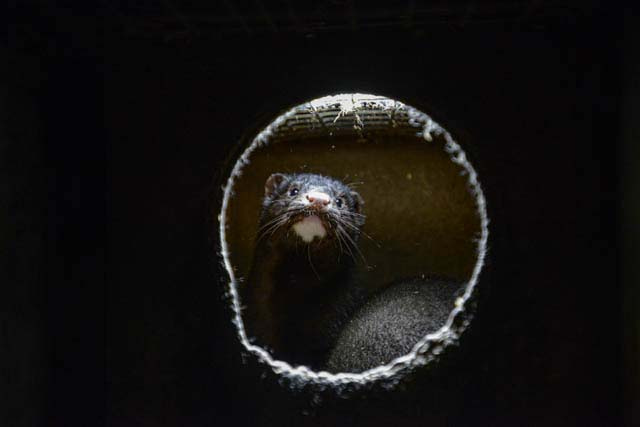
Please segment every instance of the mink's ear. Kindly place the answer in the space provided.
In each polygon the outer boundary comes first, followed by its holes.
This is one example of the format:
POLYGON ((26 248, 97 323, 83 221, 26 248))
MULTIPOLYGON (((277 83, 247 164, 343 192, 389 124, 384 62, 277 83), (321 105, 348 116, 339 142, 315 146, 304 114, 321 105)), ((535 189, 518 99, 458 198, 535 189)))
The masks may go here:
POLYGON ((354 209, 357 213, 361 213, 364 204, 364 200, 362 198, 357 192, 353 191, 350 192, 351 197, 353 197, 354 201, 354 209))
POLYGON ((270 176, 267 180, 265 184, 265 196, 270 196, 276 191, 279 186, 287 177, 283 174, 279 173, 275 173, 270 176))

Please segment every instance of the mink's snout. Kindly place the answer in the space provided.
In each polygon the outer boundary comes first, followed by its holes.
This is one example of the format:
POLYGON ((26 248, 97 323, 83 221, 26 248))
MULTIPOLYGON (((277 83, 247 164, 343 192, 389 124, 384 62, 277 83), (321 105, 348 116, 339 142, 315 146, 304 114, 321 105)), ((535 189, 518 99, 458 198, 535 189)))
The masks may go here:
POLYGON ((306 199, 310 206, 318 210, 324 210, 330 204, 331 200, 330 196, 325 193, 317 191, 309 191, 305 196, 306 199))

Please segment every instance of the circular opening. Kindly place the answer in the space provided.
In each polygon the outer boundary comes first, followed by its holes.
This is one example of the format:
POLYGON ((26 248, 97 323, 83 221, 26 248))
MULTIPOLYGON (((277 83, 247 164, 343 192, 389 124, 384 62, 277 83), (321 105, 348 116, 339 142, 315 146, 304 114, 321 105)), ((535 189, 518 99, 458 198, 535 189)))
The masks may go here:
POLYGON ((288 110, 256 135, 236 162, 224 188, 220 224, 221 254, 229 276, 228 289, 239 338, 245 349, 276 372, 296 384, 357 385, 397 378, 411 369, 434 361, 448 345, 456 342, 471 320, 466 304, 473 295, 484 261, 488 232, 485 200, 475 171, 453 136, 426 114, 406 104, 380 96, 360 94, 342 94, 312 100, 288 110), (412 319, 401 327, 411 344, 403 354, 378 356, 379 362, 360 364, 357 356, 336 356, 335 346, 346 346, 341 353, 349 353, 368 323, 379 329, 388 319, 379 319, 384 311, 409 312, 425 282, 444 290, 442 283, 457 284, 454 292, 437 292, 437 306, 428 308, 439 312, 437 326, 422 330, 412 319), (327 354, 328 363, 310 362, 300 355, 319 340, 314 336, 320 323, 333 325, 331 349, 327 354), (278 204, 279 209, 302 198, 315 209, 329 209, 337 214, 336 222, 306 210, 284 224, 267 204, 278 204), (338 296, 324 289, 328 282, 358 290, 347 298, 352 303, 339 320, 323 317, 338 296), (278 295, 262 284, 288 281, 287 297, 278 299, 271 311, 260 310, 268 295, 278 295), (311 293, 291 291, 303 281, 299 273, 302 264, 310 272, 303 282, 320 282, 324 287, 311 293), (263 243, 279 233, 292 241, 291 252, 283 256, 284 247, 263 243), (303 347, 299 353, 282 351, 273 344, 284 339, 290 348, 303 347), (276 330, 281 340, 270 341, 267 337, 276 330), (331 255, 329 263, 321 254, 326 249, 331 255), (267 334, 254 333, 263 327, 267 334), (252 299, 254 288, 260 296, 252 299))

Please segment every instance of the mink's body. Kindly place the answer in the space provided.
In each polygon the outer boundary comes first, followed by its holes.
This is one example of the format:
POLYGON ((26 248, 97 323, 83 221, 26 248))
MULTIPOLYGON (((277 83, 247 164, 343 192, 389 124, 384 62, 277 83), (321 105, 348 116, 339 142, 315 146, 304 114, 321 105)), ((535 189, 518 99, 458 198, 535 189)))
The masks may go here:
POLYGON ((385 364, 398 357, 409 353, 417 342, 428 334, 438 331, 446 322, 449 315, 454 306, 455 299, 464 288, 461 282, 443 278, 427 277, 417 277, 399 281, 385 288, 373 296, 355 313, 342 330, 328 358, 326 369, 332 372, 361 372, 385 364))

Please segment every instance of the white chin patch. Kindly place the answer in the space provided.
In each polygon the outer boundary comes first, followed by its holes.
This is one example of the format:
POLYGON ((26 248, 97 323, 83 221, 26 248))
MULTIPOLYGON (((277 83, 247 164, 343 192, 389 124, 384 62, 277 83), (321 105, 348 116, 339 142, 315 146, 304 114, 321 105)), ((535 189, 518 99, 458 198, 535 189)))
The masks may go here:
POLYGON ((316 237, 321 238, 325 237, 326 233, 325 227, 322 223, 321 219, 315 215, 311 215, 294 224, 292 228, 296 233, 303 241, 308 243, 312 241, 316 237))

